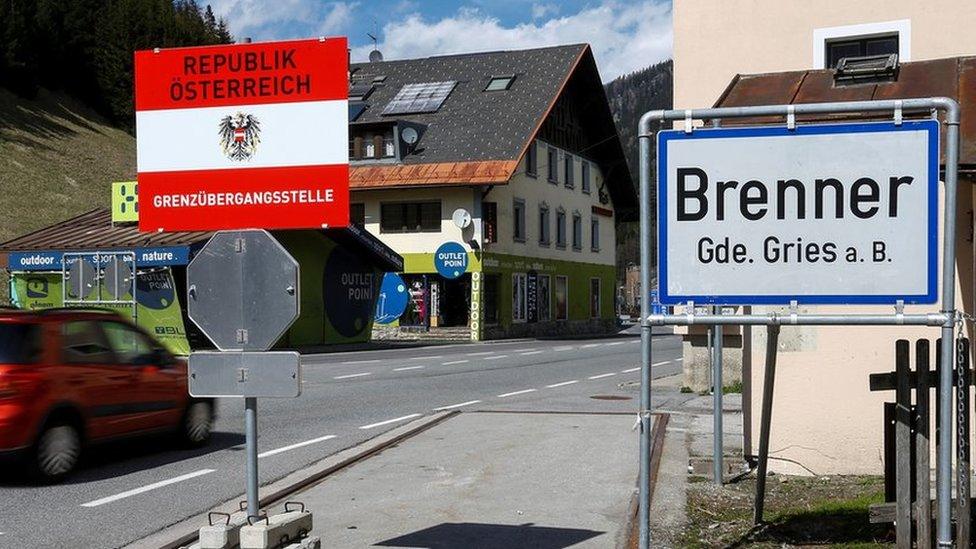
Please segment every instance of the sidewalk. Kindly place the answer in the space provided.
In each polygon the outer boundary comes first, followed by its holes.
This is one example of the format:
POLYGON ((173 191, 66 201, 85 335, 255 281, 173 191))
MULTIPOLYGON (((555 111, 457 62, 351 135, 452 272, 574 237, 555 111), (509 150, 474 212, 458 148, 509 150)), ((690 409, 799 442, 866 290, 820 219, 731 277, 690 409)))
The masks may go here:
POLYGON ((304 502, 315 514, 315 533, 329 547, 512 548, 614 547, 626 537, 630 502, 635 489, 636 471, 634 457, 636 446, 632 415, 470 412, 456 416, 396 446, 340 472, 288 499, 304 502))

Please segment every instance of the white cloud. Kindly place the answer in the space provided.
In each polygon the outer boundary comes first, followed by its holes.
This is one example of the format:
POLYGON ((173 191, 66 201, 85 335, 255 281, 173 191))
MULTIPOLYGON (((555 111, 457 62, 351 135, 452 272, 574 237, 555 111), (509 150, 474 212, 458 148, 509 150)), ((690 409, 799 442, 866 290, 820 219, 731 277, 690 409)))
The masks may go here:
MULTIPOLYGON (((340 33, 351 21, 358 2, 310 2, 306 0, 208 0, 216 15, 225 19, 232 34, 238 38, 251 37, 257 39, 281 38, 282 28, 294 27, 297 32, 310 35, 326 35, 340 33)), ((297 35, 289 38, 301 38, 297 35)))
POLYGON ((556 15, 559 11, 559 7, 555 4, 549 3, 543 4, 537 3, 532 5, 531 12, 533 19, 540 19, 550 15, 556 15))
MULTIPOLYGON (((585 42, 592 46, 602 77, 605 81, 669 58, 672 51, 671 2, 643 0, 627 3, 617 0, 603 0, 598 4, 588 7, 575 14, 506 27, 498 19, 478 9, 462 8, 452 16, 437 20, 426 20, 418 14, 413 14, 400 21, 386 24, 383 28, 383 38, 380 48, 386 59, 398 59, 468 52, 519 49, 585 42)), ((353 60, 366 61, 370 45, 353 49, 353 60)))

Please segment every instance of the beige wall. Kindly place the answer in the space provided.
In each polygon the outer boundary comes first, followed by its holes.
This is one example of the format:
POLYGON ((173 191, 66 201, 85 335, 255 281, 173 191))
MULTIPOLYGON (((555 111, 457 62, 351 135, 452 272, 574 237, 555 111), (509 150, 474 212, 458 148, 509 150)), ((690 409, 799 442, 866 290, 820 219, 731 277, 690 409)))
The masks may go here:
POLYGON ((976 2, 970 0, 710 0, 674 0, 673 10, 674 108, 710 108, 735 75, 815 68, 813 64, 815 55, 814 38, 815 30, 841 26, 886 23, 908 20, 910 28, 908 60, 921 60, 970 54, 976 54, 976 2))
MULTIPOLYGON (((824 46, 820 39, 834 27, 863 25, 850 31, 857 35, 866 28, 900 28, 903 60, 919 60, 976 54, 976 2, 965 0, 864 0, 853 2, 836 0, 800 1, 762 0, 744 1, 716 0, 674 0, 674 108, 698 108, 712 106, 735 75, 815 68, 816 51, 824 46)), ((868 392, 868 373, 893 371, 894 339, 939 338, 938 329, 900 328, 829 328, 793 327, 781 331, 774 403, 770 469, 778 472, 826 474, 877 473, 882 471, 882 402, 894 399, 892 394, 868 392)), ((751 329, 751 351, 744 358, 745 409, 755 411, 746 422, 747 453, 757 445, 765 343, 765 329, 751 329)), ((973 242, 962 234, 957 247, 958 261, 957 305, 973 311, 973 242)), ((962 179, 959 210, 961 230, 968 231, 968 216, 973 204, 972 182, 962 179)), ((821 313, 856 311, 850 308, 804 308, 821 313)), ((891 308, 857 308, 856 312, 892 312, 891 308)), ((906 308, 906 312, 928 311, 938 306, 906 308)))

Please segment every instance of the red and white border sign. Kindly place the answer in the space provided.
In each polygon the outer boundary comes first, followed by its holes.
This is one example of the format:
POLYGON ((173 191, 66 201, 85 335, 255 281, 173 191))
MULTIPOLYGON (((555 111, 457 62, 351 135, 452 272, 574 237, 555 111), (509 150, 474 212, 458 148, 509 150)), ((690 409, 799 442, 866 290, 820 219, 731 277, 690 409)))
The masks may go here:
POLYGON ((319 39, 140 51, 135 53, 135 89, 140 231, 181 231, 259 228, 314 228, 346 226, 349 220, 348 177, 348 57, 346 38, 319 39))

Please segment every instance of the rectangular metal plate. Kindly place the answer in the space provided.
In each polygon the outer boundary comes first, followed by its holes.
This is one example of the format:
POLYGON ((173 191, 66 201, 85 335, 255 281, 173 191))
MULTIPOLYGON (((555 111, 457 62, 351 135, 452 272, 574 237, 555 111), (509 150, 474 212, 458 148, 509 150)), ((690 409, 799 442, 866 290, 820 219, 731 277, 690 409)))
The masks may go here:
POLYGON ((188 367, 188 377, 189 393, 196 397, 264 397, 293 398, 299 396, 301 391, 301 374, 300 355, 296 352, 279 351, 265 352, 244 352, 234 351, 226 352, 206 351, 190 353, 188 367))

